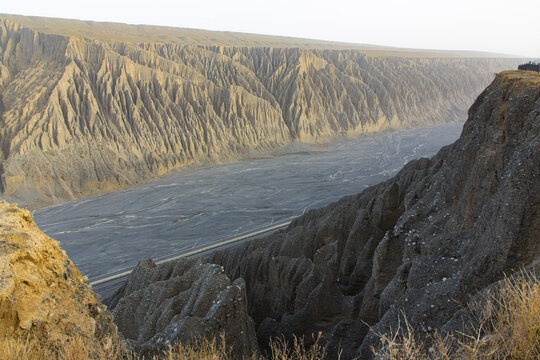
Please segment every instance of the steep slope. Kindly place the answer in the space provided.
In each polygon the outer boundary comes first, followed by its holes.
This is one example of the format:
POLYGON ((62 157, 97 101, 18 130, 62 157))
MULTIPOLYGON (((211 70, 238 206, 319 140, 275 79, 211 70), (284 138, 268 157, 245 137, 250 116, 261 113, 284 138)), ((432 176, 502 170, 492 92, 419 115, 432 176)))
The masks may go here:
POLYGON ((79 337, 89 342, 112 341, 118 338, 116 327, 106 309, 100 302, 88 284, 86 277, 72 263, 56 241, 48 237, 39 230, 31 218, 29 212, 4 202, 0 202, 0 336, 5 339, 29 336, 36 339, 44 346, 48 344, 53 346, 65 344, 73 337, 79 337))
POLYGON ((151 260, 141 261, 134 270, 133 275, 119 290, 110 303, 117 326, 125 337, 132 340, 140 352, 148 355, 155 354, 167 349, 168 345, 180 342, 185 345, 206 339, 211 340, 222 335, 230 348, 234 358, 251 357, 258 349, 253 320, 247 315, 247 301, 244 282, 241 278, 233 282, 228 278, 221 267, 196 259, 181 259, 180 261, 156 265, 151 260))
POLYGON ((469 111, 469 118, 458 141, 444 148, 434 158, 411 161, 392 179, 324 208, 311 211, 294 221, 286 230, 239 247, 215 253, 210 260, 222 265, 231 278, 243 278, 246 284, 250 314, 256 322, 259 344, 264 345, 271 336, 305 335, 309 339, 314 332, 323 331, 332 356, 342 349, 344 359, 354 356, 369 357, 369 345, 377 345, 377 339, 368 329, 368 325, 381 334, 396 327, 403 311, 413 328, 456 330, 463 324, 459 312, 475 293, 501 279, 505 275, 526 266, 540 271, 540 78, 539 74, 520 72, 502 72, 478 98, 469 111))
POLYGON ((93 23, 53 19, 30 18, 2 15, 0 21, 0 155, 1 189, 5 197, 36 206, 135 184, 187 164, 235 159, 255 151, 268 152, 292 141, 324 141, 333 137, 458 120, 472 99, 487 83, 494 72, 515 66, 516 60, 460 57, 449 53, 410 52, 285 39, 225 33, 200 32, 177 29, 93 23))

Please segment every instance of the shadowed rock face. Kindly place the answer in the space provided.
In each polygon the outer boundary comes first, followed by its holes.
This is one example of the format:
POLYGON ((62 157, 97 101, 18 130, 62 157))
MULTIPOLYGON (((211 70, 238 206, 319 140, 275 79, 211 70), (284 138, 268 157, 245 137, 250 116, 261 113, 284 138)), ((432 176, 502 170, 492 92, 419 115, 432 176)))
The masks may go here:
POLYGON ((332 357, 341 348, 345 359, 354 356, 370 357, 369 345, 377 345, 377 338, 368 330, 367 323, 379 334, 396 327, 401 312, 405 313, 413 327, 456 329, 457 320, 451 320, 475 293, 501 279, 503 275, 528 266, 539 270, 540 258, 540 180, 540 75, 506 72, 498 75, 491 85, 480 95, 469 111, 469 118, 458 141, 442 149, 434 158, 411 161, 394 178, 321 209, 313 210, 296 220, 285 230, 242 246, 215 253, 209 260, 223 266, 231 278, 243 278, 246 283, 249 313, 255 321, 259 343, 263 346, 272 335, 305 335, 308 340, 313 332, 322 331, 332 357))
POLYGON ((247 303, 244 280, 238 279, 232 282, 220 266, 203 262, 199 259, 183 259, 157 266, 150 260, 140 262, 129 279, 108 302, 112 310, 115 321, 119 329, 126 338, 133 340, 141 354, 149 355, 158 353, 177 341, 187 344, 206 338, 210 339, 223 335, 228 345, 232 346, 235 358, 249 357, 258 350, 253 321, 247 314, 247 303))
POLYGON ((246 35, 227 45, 212 45, 207 33, 199 46, 192 43, 198 39, 196 32, 181 34, 193 40, 171 40, 169 29, 162 29, 167 42, 156 41, 159 28, 152 28, 154 37, 138 37, 143 28, 124 26, 116 34, 112 23, 108 34, 106 25, 48 19, 43 23, 28 18, 4 16, 0 21, 0 173, 3 195, 32 206, 47 204, 135 184, 188 164, 239 158, 253 151, 268 152, 292 141, 322 141, 337 136, 445 122, 462 119, 467 106, 488 82, 494 72, 515 66, 516 61, 505 59, 464 58, 424 53, 334 49, 328 44, 300 47, 280 46, 273 40, 272 47, 260 46, 246 35))

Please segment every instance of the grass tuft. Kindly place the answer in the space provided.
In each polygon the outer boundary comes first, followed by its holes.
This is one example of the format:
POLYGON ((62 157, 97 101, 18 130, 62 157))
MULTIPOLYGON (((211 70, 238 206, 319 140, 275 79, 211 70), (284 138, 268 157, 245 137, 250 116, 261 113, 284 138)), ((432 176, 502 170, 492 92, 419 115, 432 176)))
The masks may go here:
MULTIPOLYGON (((68 342, 55 346, 43 344, 39 339, 29 337, 27 338, 9 339, 7 338, 0 340, 0 352, 5 360, 38 360, 47 359, 70 360, 144 360, 134 352, 128 352, 125 345, 121 342, 115 343, 108 338, 99 342, 94 342, 78 337, 73 338, 68 342)), ((180 343, 173 344, 161 355, 153 356, 151 360, 236 360, 225 342, 225 338, 222 336, 218 338, 200 340, 188 345, 180 343)), ((284 338, 270 342, 270 353, 267 357, 255 354, 245 360, 323 360, 325 355, 325 350, 319 343, 322 334, 318 333, 314 344, 307 350, 303 338, 295 338, 291 346, 284 338)))
MULTIPOLYGON (((499 288, 486 292, 483 301, 478 304, 471 304, 470 311, 476 316, 475 325, 470 332, 442 336, 437 332, 419 337, 404 316, 398 328, 386 334, 379 334, 381 345, 379 349, 373 349, 374 357, 379 360, 390 360, 441 359, 446 360, 499 359, 540 360, 540 282, 534 274, 523 271, 520 276, 504 279, 499 288)), ((98 341, 75 337, 61 344, 47 345, 36 338, 0 338, 0 353, 4 360, 35 360, 48 359, 71 360, 95 360, 99 359, 126 360, 142 360, 137 355, 126 350, 126 345, 121 341, 108 338, 98 341)), ((189 345, 178 343, 171 346, 163 355, 153 357, 153 360, 235 360, 223 336, 217 338, 195 342, 189 345)), ((273 340, 270 344, 270 353, 265 356, 254 354, 248 359, 253 360, 321 360, 325 358, 325 348, 320 345, 321 333, 314 337, 314 345, 307 348, 303 338, 295 338, 291 344, 283 338, 273 340)))
POLYGON ((470 309, 476 318, 472 330, 467 333, 450 334, 444 337, 437 332, 433 335, 426 334, 418 337, 404 316, 404 324, 399 324, 398 328, 387 334, 379 334, 381 345, 379 349, 372 349, 375 358, 380 360, 417 359, 471 360, 475 359, 505 359, 536 360, 540 359, 540 283, 537 277, 532 273, 523 271, 519 276, 512 278, 506 277, 499 288, 486 293, 481 303, 470 305, 470 309))

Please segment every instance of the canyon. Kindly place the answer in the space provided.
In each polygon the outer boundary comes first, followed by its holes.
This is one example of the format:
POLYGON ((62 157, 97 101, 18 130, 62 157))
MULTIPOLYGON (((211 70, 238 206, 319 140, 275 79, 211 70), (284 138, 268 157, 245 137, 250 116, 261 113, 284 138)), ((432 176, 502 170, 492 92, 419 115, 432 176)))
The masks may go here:
MULTIPOLYGON (((469 306, 509 275, 540 272, 540 75, 532 72, 499 70, 515 67, 519 60, 476 53, 412 50, 235 33, 0 15, 0 169, 2 198, 34 208, 134 186, 184 167, 286 155, 287 149, 316 149, 364 134, 386 131, 394 147, 404 135, 391 131, 466 120, 459 138, 433 156, 410 160, 391 178, 387 168, 385 180, 319 208, 306 209, 283 230, 196 258, 183 258, 159 264, 150 259, 141 260, 119 290, 103 301, 93 291, 88 280, 57 243, 37 227, 28 211, 0 200, 0 334, 3 341, 33 338, 52 349, 61 349, 75 338, 91 345, 90 352, 109 355, 118 344, 118 359, 131 353, 157 355, 177 341, 188 343, 223 335, 235 358, 267 353, 269 341, 278 338, 290 343, 301 337, 309 348, 317 338, 329 358, 370 359, 381 345, 380 334, 390 334, 405 321, 417 335, 466 333, 475 320, 469 306)), ((165 232, 190 219, 174 212, 163 227, 165 232)), ((210 174, 219 174, 219 169, 207 167, 210 174)), ((112 209, 122 219, 122 209, 112 209)))
POLYGON ((472 100, 498 71, 517 66, 517 59, 489 57, 484 54, 398 49, 266 36, 17 16, 0 14, 0 164, 2 198, 34 208, 88 195, 113 191, 156 178, 176 168, 249 158, 253 153, 269 153, 291 142, 327 142, 335 138, 390 129, 400 129, 461 120, 472 100))
POLYGON ((308 347, 320 332, 328 358, 369 359, 380 344, 379 334, 390 333, 406 317, 413 331, 451 333, 466 331, 473 318, 468 305, 493 288, 507 275, 540 271, 540 218, 539 214, 540 194, 540 75, 526 72, 508 71, 498 74, 472 105, 460 139, 441 149, 434 157, 412 160, 392 178, 322 208, 310 210, 296 219, 285 229, 265 237, 197 259, 182 259, 158 265, 151 260, 141 261, 125 284, 103 305, 88 285, 86 277, 76 268, 56 242, 41 232, 26 211, 4 202, 0 203, 0 309, 2 341, 24 335, 35 335, 43 344, 62 345, 75 334, 97 345, 95 351, 108 351, 111 341, 123 343, 142 354, 156 354, 173 342, 210 338, 221 332, 232 347, 235 357, 248 356, 255 350, 264 353, 269 339, 277 336, 292 341, 295 336, 304 338, 308 347))
POLYGON ((86 197, 33 211, 32 216, 40 229, 61 243, 70 258, 92 283, 113 273, 124 272, 135 266, 140 259, 150 258, 160 262, 173 255, 181 255, 231 238, 256 232, 264 228, 289 221, 310 209, 326 206, 344 196, 361 191, 367 187, 388 179, 397 173, 405 163, 417 158, 433 156, 441 147, 455 141, 459 136, 464 123, 452 123, 393 132, 386 132, 362 136, 356 139, 322 146, 292 144, 279 152, 279 156, 272 156, 187 170, 174 171, 163 178, 111 194, 86 197))
MULTIPOLYGON (((379 347, 379 336, 397 328, 405 316, 412 329, 420 333, 437 329, 443 333, 464 331, 473 320, 466 307, 478 294, 496 285, 504 276, 524 269, 537 274, 540 269, 540 212, 540 74, 509 71, 498 74, 492 84, 483 91, 472 106, 460 138, 433 157, 411 161, 393 178, 322 208, 309 211, 294 220, 286 229, 239 246, 215 252, 204 259, 204 263, 217 265, 216 271, 228 276, 228 282, 239 281, 238 291, 245 291, 248 314, 253 320, 259 346, 264 352, 270 339, 283 336, 288 340, 301 336, 309 343, 320 331, 329 358, 366 359, 373 357, 371 347, 379 347)), ((182 269, 189 268, 186 258, 174 262, 157 266, 150 261, 139 264, 130 279, 107 301, 121 330, 154 328, 157 333, 164 331, 173 338, 177 335, 169 330, 186 320, 182 307, 166 313, 156 324, 155 314, 185 298, 185 294, 168 291, 182 281, 182 269), (155 300, 150 304, 136 300, 149 293, 155 300), (140 314, 135 320, 130 314, 134 312, 140 314)), ((204 297, 205 290, 200 287, 197 297, 204 297)), ((211 278, 203 274, 198 281, 211 278)))

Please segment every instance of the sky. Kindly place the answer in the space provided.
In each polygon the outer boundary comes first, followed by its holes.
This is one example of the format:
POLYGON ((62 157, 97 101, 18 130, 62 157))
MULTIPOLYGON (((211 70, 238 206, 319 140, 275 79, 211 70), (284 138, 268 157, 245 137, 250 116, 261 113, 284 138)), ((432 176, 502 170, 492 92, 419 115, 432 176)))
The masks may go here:
POLYGON ((255 0, 135 0, 125 1, 103 0, 0 0, 0 13, 27 15, 154 25, 299 37, 315 39, 422 49, 469 50, 501 53, 540 59, 540 0, 511 1, 507 0, 454 0, 450 1, 426 0, 276 0, 269 1, 255 0))

